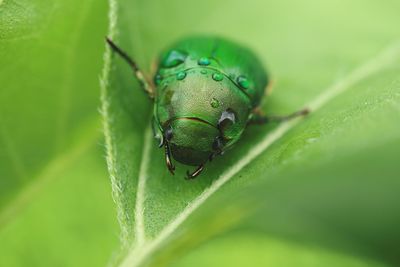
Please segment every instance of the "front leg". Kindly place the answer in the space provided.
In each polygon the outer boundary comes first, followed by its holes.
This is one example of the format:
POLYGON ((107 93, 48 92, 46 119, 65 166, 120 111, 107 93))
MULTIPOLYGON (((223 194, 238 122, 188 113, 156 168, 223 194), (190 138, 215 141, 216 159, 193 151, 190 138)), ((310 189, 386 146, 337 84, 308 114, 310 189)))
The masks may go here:
POLYGON ((252 116, 249 122, 249 124, 263 124, 271 122, 281 122, 289 120, 297 117, 304 116, 310 113, 310 110, 307 108, 297 111, 288 115, 273 115, 267 116, 258 108, 257 108, 253 110, 252 116))
POLYGON ((147 93, 149 97, 153 99, 155 95, 155 89, 153 85, 146 78, 144 74, 140 69, 136 62, 124 51, 114 43, 111 39, 107 38, 106 37, 106 41, 113 51, 117 53, 120 57, 126 61, 132 69, 134 74, 138 80, 143 90, 147 93))

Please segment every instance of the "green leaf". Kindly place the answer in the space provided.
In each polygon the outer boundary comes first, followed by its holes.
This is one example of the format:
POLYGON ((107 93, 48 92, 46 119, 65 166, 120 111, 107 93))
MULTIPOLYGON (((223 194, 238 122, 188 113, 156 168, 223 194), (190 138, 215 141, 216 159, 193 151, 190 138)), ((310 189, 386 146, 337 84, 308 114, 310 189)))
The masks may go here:
POLYGON ((61 157, 80 143, 83 135, 96 135, 97 124, 98 90, 98 74, 101 70, 102 58, 101 54, 104 48, 103 37, 106 30, 105 3, 97 5, 92 1, 22 1, 4 0, 0 5, 0 51, 1 65, 0 82, 1 86, 0 97, 0 142, 2 149, 0 156, 0 175, 1 179, 0 194, 0 209, 6 206, 9 200, 28 184, 32 183, 42 175, 43 171, 55 157, 61 157))
POLYGON ((0 266, 9 266, 105 266, 110 259, 112 252, 118 245, 117 228, 107 174, 104 165, 104 160, 100 157, 101 149, 95 149, 92 141, 90 148, 83 152, 61 170, 56 171, 36 194, 30 198, 30 203, 24 205, 24 209, 20 212, 0 230, 0 266))
MULTIPOLYGON (((295 2, 229 1, 196 1, 189 7, 178 1, 141 2, 111 1, 110 37, 136 59, 145 71, 163 47, 179 37, 199 33, 219 34, 244 43, 256 51, 272 72, 276 85, 273 94, 267 98, 262 107, 268 113, 285 114, 307 105, 313 111, 309 117, 275 125, 249 128, 236 148, 209 164, 205 172, 196 180, 188 182, 183 179, 187 167, 178 164, 178 173, 173 178, 166 169, 162 153, 151 140, 151 134, 148 126, 151 106, 125 63, 108 50, 103 75, 102 108, 107 148, 107 157, 122 230, 121 240, 124 248, 120 262, 120 266, 162 266, 167 265, 199 243, 229 229, 254 211, 267 209, 269 216, 294 210, 284 207, 269 210, 261 204, 267 199, 253 187, 267 188, 272 181, 284 192, 294 190, 293 186, 302 181, 311 186, 327 177, 344 174, 332 166, 340 166, 338 159, 347 157, 354 181, 347 191, 356 194, 363 181, 361 173, 372 181, 382 166, 371 164, 377 160, 371 157, 357 162, 358 156, 392 144, 394 151, 399 149, 398 137, 400 133, 399 85, 400 49, 396 25, 400 22, 395 10, 400 7, 394 2, 377 3, 356 1, 351 3, 309 1, 295 2), (371 166, 368 173, 362 172, 364 165, 371 166)), ((378 216, 381 205, 393 205, 395 199, 388 197, 371 211, 371 216, 378 216)), ((391 173, 398 173, 399 167, 392 160, 383 166, 391 173)), ((382 193, 391 192, 390 181, 395 182, 393 176, 387 176, 387 183, 382 184, 382 193)), ((318 231, 309 227, 299 236, 303 241, 305 234, 319 236, 318 231)), ((361 236, 354 246, 360 255, 364 255, 361 236)), ((388 260, 394 255, 376 252, 378 260, 388 260)), ((346 226, 364 224, 363 220, 357 218, 350 222, 343 222, 346 226)), ((332 218, 343 216, 338 206, 332 210, 332 218)), ((332 237, 335 232, 328 223, 322 223, 332 237)), ((344 180, 338 179, 331 185, 340 188, 344 180)), ((323 195, 313 201, 328 204, 323 195)), ((386 232, 375 229, 377 235, 391 236, 386 232)), ((276 232, 283 234, 287 229, 282 225, 276 232)), ((356 209, 355 201, 344 204, 356 209)), ((389 213, 386 218, 397 218, 395 213, 389 213)), ((307 220, 319 220, 309 213, 307 220)), ((257 218, 264 222, 271 218, 261 216, 257 218)), ((337 242, 345 248, 347 239, 337 242)), ((383 159, 393 159, 394 153, 388 157, 378 156, 383 159)), ((292 203, 298 199, 285 195, 292 203)), ((294 221, 288 224, 290 229, 297 225, 294 221)), ((352 227, 351 234, 360 234, 352 227)), ((315 210, 324 211, 322 204, 315 210)), ((359 235, 366 235, 368 231, 364 231, 359 235)))
POLYGON ((105 45, 104 38, 107 27, 107 5, 105 1, 51 0, 1 0, 0 5, 0 240, 0 266, 72 266, 105 265, 115 244, 111 202, 107 188, 106 171, 102 163, 100 150, 93 149, 93 145, 99 142, 101 134, 98 110, 99 102, 99 77, 105 45))
POLYGON ((244 233, 235 233, 228 236, 220 237, 210 243, 204 244, 197 250, 192 251, 186 256, 178 260, 173 266, 208 266, 212 267, 217 266, 305 266, 309 267, 314 266, 333 266, 352 267, 375 266, 387 266, 378 262, 359 258, 353 255, 339 253, 316 246, 308 245, 302 245, 289 240, 273 238, 257 233, 246 232, 244 233))

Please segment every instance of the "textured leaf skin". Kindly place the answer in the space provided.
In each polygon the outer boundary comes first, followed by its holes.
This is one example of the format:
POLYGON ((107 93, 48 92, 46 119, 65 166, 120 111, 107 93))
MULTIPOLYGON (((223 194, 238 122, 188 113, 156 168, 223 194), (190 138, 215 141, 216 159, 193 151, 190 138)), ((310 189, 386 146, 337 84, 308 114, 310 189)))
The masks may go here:
MULTIPOLYGON (((128 244, 121 261, 121 266, 166 266, 174 264, 178 258, 216 236, 226 235, 228 240, 232 227, 239 231, 251 225, 257 234, 264 230, 267 239, 274 235, 279 240, 298 242, 303 248, 312 242, 333 252, 340 251, 343 258, 352 253, 365 265, 380 266, 381 262, 398 262, 393 244, 398 240, 398 231, 393 226, 399 216, 393 204, 398 202, 396 195, 397 181, 392 174, 399 173, 398 166, 391 161, 399 147, 399 97, 398 66, 399 58, 398 31, 399 18, 395 10, 399 9, 397 1, 354 1, 350 2, 305 0, 301 1, 248 1, 205 1, 190 1, 190 13, 181 1, 138 2, 116 1, 114 40, 128 51, 144 70, 150 69, 151 62, 165 47, 179 39, 198 33, 214 34, 231 39, 250 48, 267 67, 275 84, 273 93, 260 106, 267 114, 285 114, 307 105, 316 108, 306 120, 280 125, 269 125, 249 128, 234 148, 208 165, 200 179, 189 182, 184 181, 186 166, 178 165, 174 178, 166 169, 163 155, 148 138, 148 120, 143 119, 144 115, 151 116, 151 102, 146 100, 125 64, 120 59, 112 58, 109 84, 107 92, 110 115, 105 118, 109 127, 115 189, 123 230, 124 244, 128 244), (345 169, 341 158, 347 162, 345 169)), ((216 258, 211 248, 205 257, 216 258)), ((292 255, 289 246, 286 254, 292 255)), ((253 259, 245 258, 251 265, 253 259)))
POLYGON ((100 117, 98 112, 99 100, 99 75, 102 67, 107 21, 107 0, 0 0, 0 7, 0 266, 16 267, 33 266, 105 266, 117 246, 117 227, 107 174, 103 158, 100 117))

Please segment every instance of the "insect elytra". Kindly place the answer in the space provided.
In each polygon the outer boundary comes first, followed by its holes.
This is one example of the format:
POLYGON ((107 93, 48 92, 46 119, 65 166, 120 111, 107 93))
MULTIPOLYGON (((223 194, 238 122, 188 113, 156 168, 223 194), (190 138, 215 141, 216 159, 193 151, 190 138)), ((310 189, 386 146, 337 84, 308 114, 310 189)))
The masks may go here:
POLYGON ((164 147, 166 166, 173 175, 175 171, 173 159, 187 165, 197 166, 195 170, 187 173, 187 178, 191 179, 199 175, 203 170, 206 163, 234 146, 240 138, 247 125, 286 120, 296 116, 305 115, 308 111, 304 109, 287 116, 264 116, 259 107, 269 81, 266 70, 261 62, 253 52, 239 44, 219 37, 207 36, 209 37, 190 37, 177 42, 162 52, 157 62, 157 70, 152 75, 152 81, 146 80, 145 76, 135 62, 121 49, 109 39, 106 40, 113 50, 129 63, 144 90, 153 101, 154 107, 152 126, 155 138, 159 141, 160 147, 164 147))

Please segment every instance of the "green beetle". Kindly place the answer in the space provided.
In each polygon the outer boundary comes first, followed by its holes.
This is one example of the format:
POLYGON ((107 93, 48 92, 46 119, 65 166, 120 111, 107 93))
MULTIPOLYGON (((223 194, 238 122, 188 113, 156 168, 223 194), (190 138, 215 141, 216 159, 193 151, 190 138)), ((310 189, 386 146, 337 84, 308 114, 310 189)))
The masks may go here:
POLYGON ((206 162, 232 147, 240 138, 247 125, 251 123, 263 123, 271 121, 280 121, 306 114, 307 108, 286 116, 263 116, 258 107, 269 83, 267 74, 263 66, 256 56, 249 50, 236 43, 217 37, 191 37, 174 44, 161 55, 152 81, 148 81, 132 59, 107 37, 107 41, 111 48, 129 63, 142 87, 154 101, 153 129, 155 137, 160 141, 160 147, 164 146, 166 163, 169 171, 174 174, 175 167, 172 162, 172 158, 186 165, 197 166, 196 170, 191 173, 187 172, 187 178, 192 179, 201 173, 206 162))

